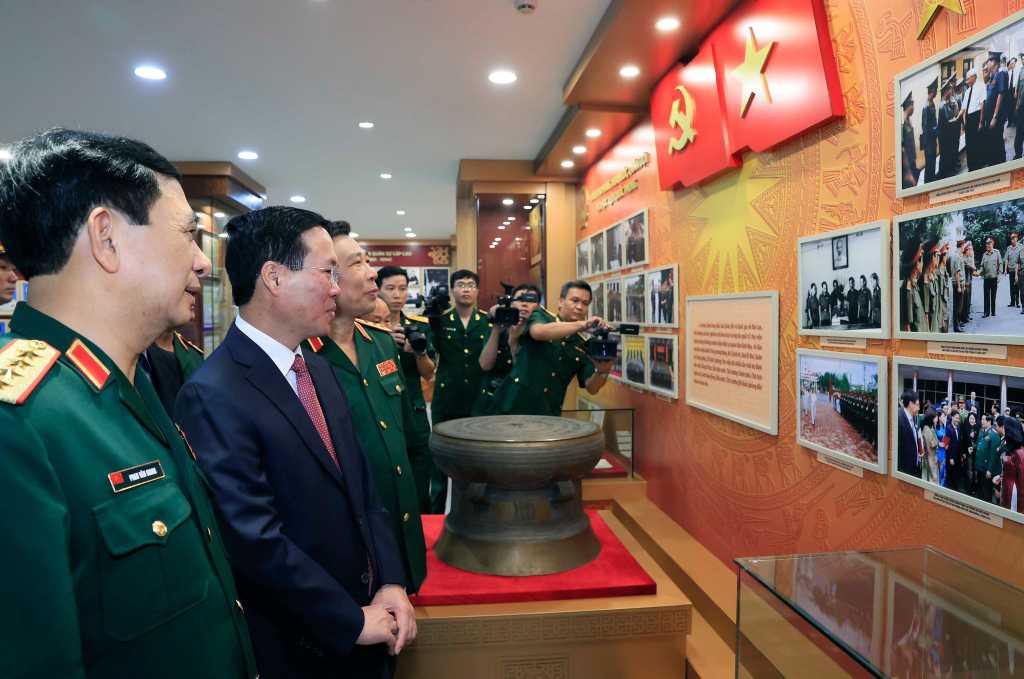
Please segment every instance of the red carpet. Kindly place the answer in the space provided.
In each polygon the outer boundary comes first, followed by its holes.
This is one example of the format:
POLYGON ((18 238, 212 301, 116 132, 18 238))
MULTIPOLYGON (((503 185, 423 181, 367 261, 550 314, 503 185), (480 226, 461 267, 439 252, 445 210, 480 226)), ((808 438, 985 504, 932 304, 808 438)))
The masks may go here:
POLYGON ((607 461, 612 467, 600 468, 594 467, 586 478, 607 478, 624 477, 628 476, 628 469, 608 453, 603 453, 601 459, 607 461))
POLYGON ((437 605, 480 604, 571 599, 650 594, 656 593, 656 584, 646 573, 596 511, 587 510, 593 529, 603 548, 598 558, 586 565, 558 574, 523 577, 513 577, 477 574, 457 569, 441 562, 434 553, 433 547, 439 537, 443 525, 444 515, 426 515, 421 518, 428 547, 427 558, 428 575, 418 594, 411 597, 413 605, 437 605))

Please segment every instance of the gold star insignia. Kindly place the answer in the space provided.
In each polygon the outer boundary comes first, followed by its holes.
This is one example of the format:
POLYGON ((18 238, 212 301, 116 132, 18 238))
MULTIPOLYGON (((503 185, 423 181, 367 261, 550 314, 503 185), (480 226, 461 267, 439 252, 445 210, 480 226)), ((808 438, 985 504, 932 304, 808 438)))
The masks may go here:
POLYGON ((921 16, 921 21, 917 35, 918 40, 922 39, 939 13, 943 8, 948 9, 953 12, 960 15, 965 15, 965 10, 963 4, 963 0, 923 0, 921 16))
POLYGON ((772 42, 761 48, 757 48, 752 27, 748 29, 749 33, 746 41, 744 62, 738 67, 732 71, 733 75, 741 79, 743 88, 740 105, 740 114, 741 118, 745 116, 754 97, 758 90, 770 104, 771 100, 764 74, 766 62, 776 43, 772 42))

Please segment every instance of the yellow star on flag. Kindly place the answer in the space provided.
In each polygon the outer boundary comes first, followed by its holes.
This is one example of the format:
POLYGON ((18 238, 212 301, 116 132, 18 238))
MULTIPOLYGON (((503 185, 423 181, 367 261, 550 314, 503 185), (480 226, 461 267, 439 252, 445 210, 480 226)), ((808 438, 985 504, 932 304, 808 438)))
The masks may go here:
POLYGON ((965 10, 963 4, 963 0, 923 0, 921 16, 921 21, 917 35, 917 39, 921 40, 924 36, 940 11, 944 8, 960 15, 965 15, 965 10))
POLYGON ((776 42, 770 42, 764 47, 757 49, 753 29, 748 27, 749 34, 746 41, 744 62, 738 67, 732 71, 733 75, 741 79, 743 88, 740 105, 740 114, 741 118, 745 116, 756 93, 755 89, 759 90, 762 95, 770 104, 771 100, 763 73, 765 69, 766 62, 776 42))

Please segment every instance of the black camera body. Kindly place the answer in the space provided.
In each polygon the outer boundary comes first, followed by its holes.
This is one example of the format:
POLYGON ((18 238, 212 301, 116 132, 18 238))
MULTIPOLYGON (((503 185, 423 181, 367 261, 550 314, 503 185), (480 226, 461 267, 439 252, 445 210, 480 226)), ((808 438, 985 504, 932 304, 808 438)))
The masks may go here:
POLYGON ((497 298, 497 306, 491 319, 494 324, 504 327, 512 327, 519 323, 519 311, 512 307, 513 298, 512 293, 514 287, 508 284, 502 282, 501 284, 505 293, 497 298))
POLYGON ((415 354, 422 354, 426 351, 428 344, 428 339, 425 333, 419 330, 417 326, 413 325, 408 325, 402 328, 406 340, 415 354))
POLYGON ((585 347, 588 355, 596 360, 605 361, 614 360, 617 354, 622 334, 635 335, 640 335, 640 326, 635 324, 621 324, 615 328, 602 328, 595 331, 587 342, 585 347), (612 338, 613 333, 616 337, 612 338))

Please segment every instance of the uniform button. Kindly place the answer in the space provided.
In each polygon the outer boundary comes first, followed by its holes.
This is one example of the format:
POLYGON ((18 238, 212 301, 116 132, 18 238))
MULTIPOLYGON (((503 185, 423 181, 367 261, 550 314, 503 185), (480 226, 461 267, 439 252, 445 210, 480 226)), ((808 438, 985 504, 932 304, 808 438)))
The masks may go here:
POLYGON ((406 523, 410 520, 411 517, 409 512, 405 512, 403 515, 403 522, 406 523))
POLYGON ((208 540, 211 544, 213 541, 212 529, 208 526, 206 530, 207 531, 208 539, 208 540))
POLYGON ((364 386, 368 386, 368 381, 364 378, 362 381, 364 386))
POLYGON ((551 375, 551 377, 556 377, 556 372, 552 372, 551 375))
POLYGON ((244 614, 244 608, 240 600, 236 599, 235 603, 239 611, 243 614, 244 614))
POLYGON ((166 525, 163 521, 157 520, 152 523, 152 530, 154 534, 158 537, 163 538, 167 535, 168 530, 166 525))
POLYGON ((578 362, 581 360, 579 359, 581 358, 577 357, 575 358, 576 362, 578 362))
POLYGON ((549 389, 548 388, 544 388, 544 393, 548 393, 549 391, 549 389))
POLYGON ((382 430, 387 430, 387 424, 384 420, 380 420, 379 422, 379 426, 380 426, 382 430))
POLYGON ((396 465, 396 472, 398 476, 401 476, 403 473, 402 468, 400 465, 396 465))
POLYGON ((519 382, 519 378, 517 376, 515 379, 514 377, 514 382, 517 383, 519 382))
POLYGON ((445 383, 440 383, 440 388, 444 388, 445 387, 445 383))
POLYGON ((464 348, 464 352, 465 354, 469 354, 470 353, 468 348, 464 348))
POLYGON ((401 393, 403 390, 402 385, 398 384, 395 388, 397 393, 401 393))
POLYGON ((368 584, 369 582, 369 576, 368 572, 365 572, 361 574, 360 579, 363 584, 368 584))

